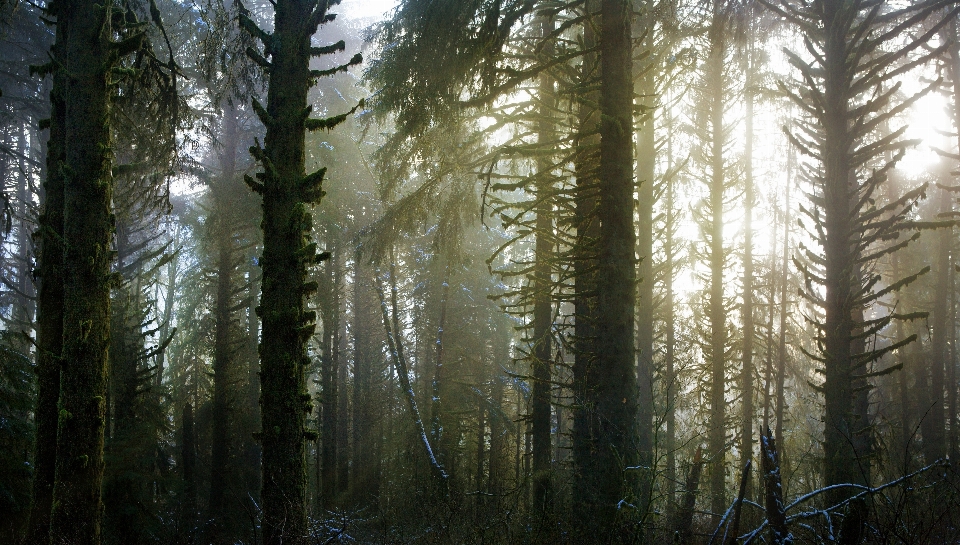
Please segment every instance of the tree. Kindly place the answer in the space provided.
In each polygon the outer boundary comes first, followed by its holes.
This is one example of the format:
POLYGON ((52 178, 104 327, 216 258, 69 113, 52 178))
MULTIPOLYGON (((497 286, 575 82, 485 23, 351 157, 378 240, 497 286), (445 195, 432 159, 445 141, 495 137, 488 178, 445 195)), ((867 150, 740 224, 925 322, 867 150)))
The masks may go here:
POLYGON ((68 28, 62 50, 58 44, 54 52, 64 71, 64 170, 63 361, 60 383, 56 464, 50 530, 52 542, 93 545, 100 542, 102 505, 100 488, 103 471, 104 426, 106 419, 107 352, 109 344, 110 304, 110 242, 112 227, 110 204, 112 190, 109 111, 110 98, 109 71, 116 62, 120 47, 129 48, 130 43, 113 43, 113 5, 82 1, 65 5, 57 14, 58 20, 68 28))
MULTIPOLYGON (((54 70, 50 97, 49 140, 47 146, 45 190, 45 197, 40 217, 37 266, 39 279, 37 294, 37 407, 36 414, 35 471, 30 519, 25 537, 28 542, 44 542, 49 540, 49 527, 56 462, 57 405, 60 389, 60 374, 63 337, 63 268, 64 250, 62 246, 63 234, 64 178, 62 166, 65 162, 66 134, 65 118, 66 108, 66 77, 61 70, 54 70)), ((60 58, 66 41, 67 20, 56 13, 51 13, 59 19, 56 29, 56 43, 51 49, 52 58, 60 58)), ((62 4, 54 4, 53 8, 59 10, 62 4)))
POLYGON ((701 335, 701 344, 710 382, 707 433, 711 504, 714 525, 727 507, 725 486, 728 418, 726 393, 728 364, 734 352, 729 317, 733 305, 724 288, 731 262, 729 248, 724 237, 725 226, 729 221, 729 195, 738 183, 732 172, 736 165, 730 155, 732 125, 725 115, 732 91, 732 75, 727 66, 733 55, 729 38, 732 30, 732 3, 716 0, 710 3, 709 21, 706 33, 709 48, 700 77, 703 83, 696 94, 695 126, 698 139, 702 143, 699 153, 694 153, 699 167, 699 177, 706 187, 707 194, 695 215, 704 242, 699 253, 708 270, 704 275, 705 286, 703 314, 705 321, 701 335))
POLYGON ((266 128, 263 148, 258 144, 250 150, 264 169, 256 179, 245 177, 247 184, 263 198, 263 219, 262 294, 259 313, 262 321, 262 334, 260 346, 262 403, 263 489, 262 493, 264 540, 265 544, 300 543, 306 536, 306 518, 305 415, 313 409, 305 387, 304 372, 309 363, 305 344, 315 329, 315 312, 306 310, 303 299, 318 288, 316 283, 308 284, 306 278, 307 267, 330 255, 316 253, 316 243, 307 243, 312 220, 308 207, 323 198, 322 184, 325 168, 306 175, 304 163, 305 130, 332 129, 350 114, 323 119, 309 119, 312 108, 307 106, 307 92, 316 78, 337 73, 363 61, 358 53, 347 63, 328 70, 310 70, 310 57, 333 54, 344 49, 344 41, 322 47, 311 47, 310 40, 320 25, 336 17, 328 12, 331 2, 310 0, 281 0, 276 4, 273 34, 260 29, 245 11, 240 13, 240 21, 243 28, 263 44, 264 55, 252 48, 246 51, 267 72, 268 92, 266 109, 254 98, 253 108, 266 128))
POLYGON ((588 412, 588 429, 574 429, 575 434, 588 434, 586 450, 574 453, 576 469, 574 491, 581 526, 578 530, 582 536, 598 533, 615 540, 627 539, 616 526, 619 501, 631 493, 626 468, 634 465, 637 400, 634 345, 634 305, 636 296, 635 235, 633 224, 634 199, 632 132, 633 116, 632 46, 629 19, 629 1, 605 0, 601 4, 601 30, 599 42, 600 74, 599 110, 600 118, 600 157, 598 171, 599 194, 596 215, 599 220, 597 247, 597 294, 596 339, 590 356, 595 358, 593 373, 574 379, 583 381, 584 398, 579 410, 588 412))
MULTIPOLYGON (((870 349, 864 340, 887 326, 894 317, 889 314, 867 320, 864 307, 912 282, 925 270, 894 280, 880 289, 880 277, 868 272, 871 264, 907 245, 916 235, 898 241, 901 232, 917 229, 907 221, 907 215, 924 188, 909 191, 882 206, 875 205, 874 196, 909 143, 902 139, 903 127, 879 138, 874 131, 910 105, 925 91, 899 101, 895 98, 900 85, 891 80, 941 54, 944 46, 911 56, 931 39, 949 17, 935 17, 935 23, 903 44, 894 44, 902 30, 929 18, 949 2, 924 1, 898 8, 883 2, 845 2, 822 0, 807 5, 785 1, 764 3, 802 29, 810 60, 788 51, 788 58, 803 80, 798 90, 779 86, 805 114, 789 137, 798 150, 810 159, 802 173, 812 188, 809 208, 802 209, 819 249, 803 248, 804 260, 797 263, 805 279, 804 297, 823 311, 823 322, 807 317, 815 322, 817 350, 808 356, 822 363, 824 407, 824 484, 869 484, 871 463, 865 456, 870 440, 870 424, 864 411, 852 401, 867 394, 870 364, 888 352, 914 341, 916 336, 900 339, 885 347, 870 349), (890 161, 881 160, 886 151, 895 153, 890 161)), ((859 542, 865 515, 863 503, 852 503, 839 538, 846 543, 859 542)), ((828 502, 836 504, 851 496, 851 490, 840 486, 828 493, 828 502)))

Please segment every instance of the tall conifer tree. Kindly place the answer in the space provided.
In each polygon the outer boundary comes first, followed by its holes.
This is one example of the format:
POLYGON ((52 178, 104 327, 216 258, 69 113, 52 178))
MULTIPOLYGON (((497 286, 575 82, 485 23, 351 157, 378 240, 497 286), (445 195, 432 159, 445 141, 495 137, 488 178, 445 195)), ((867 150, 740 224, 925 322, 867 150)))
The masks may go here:
POLYGON ((307 174, 305 170, 305 130, 329 130, 346 119, 348 113, 325 119, 311 119, 306 95, 318 77, 331 75, 363 61, 358 53, 347 63, 327 70, 310 70, 310 58, 344 51, 344 41, 321 47, 312 47, 311 39, 321 24, 332 21, 335 16, 328 11, 338 0, 278 0, 275 5, 274 30, 271 34, 259 28, 245 11, 240 14, 240 25, 263 44, 263 54, 251 47, 247 52, 268 74, 268 95, 265 109, 255 98, 252 106, 266 128, 263 148, 258 144, 250 149, 263 168, 256 179, 245 177, 247 184, 263 198, 262 294, 259 314, 263 324, 259 350, 261 359, 262 469, 262 496, 264 544, 302 543, 306 535, 306 478, 305 441, 311 434, 305 430, 305 416, 313 410, 305 385, 305 369, 309 363, 305 345, 315 328, 316 312, 306 310, 305 297, 317 290, 317 284, 306 280, 308 267, 330 255, 316 252, 316 244, 308 241, 312 223, 310 207, 323 197, 321 186, 326 168, 307 174))

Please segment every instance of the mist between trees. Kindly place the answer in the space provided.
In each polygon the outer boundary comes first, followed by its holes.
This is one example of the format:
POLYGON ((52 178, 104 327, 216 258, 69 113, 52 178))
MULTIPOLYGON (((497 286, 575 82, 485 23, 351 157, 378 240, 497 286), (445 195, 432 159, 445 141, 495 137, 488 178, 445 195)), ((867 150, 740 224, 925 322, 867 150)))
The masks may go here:
POLYGON ((960 5, 953 0, 401 0, 397 3, 321 0, 0 0, 0 542, 31 544, 531 544, 956 543, 960 538, 957 276, 960 268, 960 5))

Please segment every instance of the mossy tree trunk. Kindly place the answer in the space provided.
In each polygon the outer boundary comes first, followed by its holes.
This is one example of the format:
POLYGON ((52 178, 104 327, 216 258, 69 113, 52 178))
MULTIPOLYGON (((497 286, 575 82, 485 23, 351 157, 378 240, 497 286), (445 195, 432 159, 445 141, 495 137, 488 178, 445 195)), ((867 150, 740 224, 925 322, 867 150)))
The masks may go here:
POLYGON ((262 196, 263 218, 262 293, 260 307, 262 334, 259 349, 261 361, 261 405, 263 542, 267 545, 302 543, 306 535, 306 476, 305 441, 310 434, 304 428, 306 415, 313 410, 305 385, 305 369, 309 362, 305 345, 315 329, 316 313, 305 308, 305 297, 318 288, 316 282, 307 283, 307 267, 323 259, 309 239, 312 223, 310 207, 322 198, 321 186, 325 168, 308 175, 305 170, 305 130, 332 129, 345 119, 347 114, 327 119, 309 119, 311 108, 307 104, 307 93, 317 77, 332 74, 362 61, 358 54, 348 64, 325 71, 310 71, 310 57, 344 50, 343 41, 324 47, 311 47, 311 39, 320 25, 333 20, 327 0, 279 0, 275 3, 274 32, 270 34, 257 27, 244 11, 240 17, 241 25, 264 45, 264 55, 249 48, 247 53, 266 70, 269 82, 266 109, 254 99, 254 109, 267 129, 263 147, 253 146, 251 152, 265 170, 256 176, 259 181, 246 177, 247 184, 262 196))
POLYGON ((69 29, 61 60, 66 80, 65 93, 64 244, 63 365, 61 375, 58 421, 56 470, 50 531, 52 542, 74 545, 95 545, 100 543, 102 506, 101 490, 107 385, 107 357, 110 330, 110 243, 113 227, 113 217, 110 210, 112 193, 108 73, 117 55, 110 40, 113 3, 80 0, 62 5, 60 14, 69 29))
MULTIPOLYGON (((588 17, 583 27, 585 52, 578 81, 581 88, 589 90, 578 96, 576 155, 574 161, 576 178, 574 224, 576 235, 573 251, 574 285, 574 355, 572 392, 574 405, 572 439, 572 455, 574 466, 572 502, 577 537, 594 535, 597 523, 591 510, 596 490, 589 478, 593 461, 592 451, 594 428, 592 397, 590 386, 596 367, 594 351, 596 310, 596 246, 599 224, 596 218, 597 198, 597 138, 595 129, 598 123, 596 80, 598 59, 596 52, 597 40, 593 18, 598 10, 599 0, 588 0, 585 5, 588 17)), ((517 464, 519 464, 519 436, 518 432, 517 464)))
MULTIPOLYGON (((550 169, 553 159, 550 155, 539 158, 536 186, 537 200, 534 278, 532 375, 534 380, 531 404, 532 436, 533 508, 542 520, 551 513, 553 500, 551 462, 551 420, 552 362, 553 294, 552 266, 555 242, 553 200, 550 195, 554 190, 554 176, 550 169)), ((552 145, 555 138, 553 122, 550 117, 555 101, 554 82, 548 71, 543 71, 539 78, 539 99, 542 103, 537 131, 538 141, 545 149, 552 145)), ((547 60, 553 55, 554 48, 549 41, 554 30, 554 22, 551 16, 542 16, 539 22, 542 38, 546 40, 542 53, 547 60)))
MULTIPOLYGON (((43 209, 39 219, 39 249, 38 260, 39 281, 37 297, 37 357, 36 361, 37 381, 37 408, 35 413, 36 439, 34 458, 33 496, 26 537, 26 543, 48 543, 56 460, 57 404, 60 388, 60 373, 63 336, 63 228, 65 140, 65 94, 66 77, 61 70, 54 70, 50 98, 51 104, 49 137, 47 151, 43 209)), ((54 12, 58 19, 52 57, 58 61, 65 46, 67 24, 65 19, 54 12)), ((61 4, 54 4, 50 9, 57 9, 61 4)))
POLYGON ((581 511, 581 533, 595 531, 607 542, 629 541, 628 531, 617 522, 618 502, 631 493, 625 468, 635 465, 637 405, 634 340, 636 285, 635 233, 634 229, 633 130, 632 40, 629 20, 630 2, 623 0, 603 0, 601 4, 599 119, 600 155, 597 173, 597 205, 593 213, 599 222, 597 246, 595 337, 589 354, 593 369, 582 377, 580 404, 586 409, 583 443, 575 449, 576 479, 574 492, 581 511))
POLYGON ((181 477, 183 481, 183 500, 181 504, 181 534, 184 543, 193 543, 194 530, 197 520, 197 494, 196 471, 196 435, 194 429, 194 414, 192 404, 186 403, 182 409, 181 426, 181 477))

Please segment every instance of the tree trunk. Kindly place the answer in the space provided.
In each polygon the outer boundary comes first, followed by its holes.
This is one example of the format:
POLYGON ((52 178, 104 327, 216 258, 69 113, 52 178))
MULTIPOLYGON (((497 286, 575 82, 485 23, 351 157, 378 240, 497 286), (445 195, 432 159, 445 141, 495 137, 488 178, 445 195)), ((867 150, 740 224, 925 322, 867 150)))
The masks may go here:
MULTIPOLYGON (((56 450, 61 358, 63 342, 64 287, 63 283, 64 251, 61 241, 63 236, 64 174, 61 167, 65 162, 65 148, 66 76, 61 68, 53 71, 53 84, 50 94, 51 103, 49 140, 47 150, 43 208, 39 220, 39 234, 37 316, 36 364, 37 380, 37 408, 35 413, 36 439, 34 455, 34 479, 32 487, 32 502, 26 537, 26 543, 48 543, 56 460, 56 450)), ((55 60, 61 59, 66 40, 67 21, 61 12, 57 11, 56 40, 51 53, 55 60)), ((55 4, 51 8, 58 11, 62 4, 55 4)))
POLYGON ((336 497, 337 483, 338 429, 338 400, 339 392, 337 376, 338 370, 333 359, 333 346, 336 327, 333 308, 335 297, 335 273, 336 259, 331 259, 326 262, 321 284, 322 295, 320 299, 322 324, 320 380, 321 384, 320 403, 321 426, 319 447, 321 454, 320 464, 321 500, 320 504, 324 510, 333 510, 336 497))
POLYGON ((216 255, 216 290, 214 296, 214 314, 213 393, 211 439, 211 475, 208 508, 211 525, 209 537, 214 543, 230 543, 233 525, 227 518, 228 514, 226 494, 227 488, 234 478, 231 453, 235 436, 231 424, 234 419, 231 400, 236 397, 234 390, 237 384, 232 333, 232 294, 234 286, 234 260, 233 226, 230 218, 232 202, 229 196, 236 169, 237 127, 236 115, 232 107, 224 106, 221 133, 223 145, 220 155, 220 176, 210 189, 213 202, 211 222, 216 255))
POLYGON ((376 309, 376 298, 371 296, 371 280, 368 269, 362 266, 359 251, 353 260, 353 326, 352 330, 354 347, 353 388, 353 400, 354 414, 352 431, 353 435, 353 479, 355 490, 368 496, 372 500, 379 496, 379 474, 377 470, 378 464, 375 454, 378 449, 374 405, 377 398, 374 388, 374 370, 372 362, 379 358, 379 349, 373 350, 370 340, 376 328, 376 317, 373 313, 376 309))
MULTIPOLYGON (((654 227, 654 195, 656 152, 656 108, 650 108, 646 113, 638 134, 636 174, 638 183, 637 208, 638 215, 636 252, 640 259, 638 270, 638 295, 636 321, 636 354, 638 405, 637 447, 640 467, 649 469, 641 469, 639 507, 642 513, 648 512, 651 506, 654 466, 654 434, 653 430, 654 402, 654 291, 653 237, 654 227)), ((637 88, 639 99, 649 106, 655 100, 656 88, 655 75, 657 67, 651 66, 641 72, 637 88)), ((648 11, 640 31, 644 37, 643 48, 649 51, 653 46, 654 22, 648 11)))
MULTIPOLYGON (((744 90, 745 108, 745 146, 743 162, 745 191, 744 196, 744 218, 743 222, 744 236, 742 303, 741 311, 742 319, 742 361, 741 374, 742 426, 740 446, 741 456, 748 461, 753 459, 754 413, 754 338, 755 334, 753 297, 754 289, 753 237, 752 222, 755 194, 753 178, 753 130, 754 112, 753 79, 753 39, 752 30, 753 22, 748 15, 746 23, 748 26, 745 50, 741 52, 745 76, 744 90)), ((753 497, 748 482, 747 497, 753 497)))
MULTIPOLYGON (((444 330, 446 326, 446 314, 449 295, 449 265, 444 267, 441 283, 439 306, 439 313, 435 341, 435 354, 433 374, 431 382, 430 433, 432 444, 438 449, 437 458, 441 465, 449 465, 448 461, 443 459, 445 441, 443 420, 444 416, 443 412, 444 408, 443 402, 444 368, 444 330)), ((398 317, 395 312, 393 316, 394 324, 394 331, 399 331, 398 317)))
POLYGON ((182 477, 184 485, 184 493, 181 505, 182 512, 181 525, 181 531, 187 535, 186 543, 193 543, 193 534, 196 523, 197 511, 196 455, 196 437, 194 429, 194 416, 192 404, 186 403, 182 411, 181 428, 182 437, 181 442, 181 451, 182 477))
POLYGON ((110 45, 112 4, 81 0, 64 5, 60 14, 69 29, 61 61, 66 81, 65 92, 64 239, 63 361, 70 362, 61 371, 58 420, 56 469, 50 530, 52 542, 74 545, 95 545, 100 543, 102 506, 101 490, 107 386, 107 355, 110 331, 110 243, 113 220, 111 209, 112 192, 109 108, 111 90, 108 86, 109 71, 115 57, 110 45))
MULTIPOLYGON (((265 170, 259 176, 262 183, 247 178, 248 184, 263 196, 263 219, 262 294, 260 308, 262 331, 260 346, 263 478, 262 500, 263 516, 263 541, 265 545, 286 545, 302 543, 307 533, 306 500, 305 420, 311 406, 305 383, 305 369, 309 362, 305 345, 315 328, 315 313, 306 311, 304 299, 317 285, 306 283, 307 267, 319 260, 315 244, 307 244, 313 220, 308 207, 322 198, 320 187, 325 169, 306 176, 304 162, 308 109, 307 92, 316 76, 310 72, 311 38, 321 23, 332 19, 326 14, 330 3, 308 0, 278 0, 275 5, 274 30, 272 35, 254 27, 252 20, 242 15, 241 24, 263 42, 271 63, 264 61, 269 79, 266 110, 255 101, 254 107, 266 127, 264 146, 250 149, 265 170)), ((332 127, 333 123, 320 122, 317 127, 332 127)))
MULTIPOLYGON (((578 98, 576 154, 574 161, 576 175, 575 202, 575 221, 576 237, 573 250, 574 272, 574 320, 573 407, 572 455, 574 467, 573 492, 572 496, 574 521, 580 536, 593 536, 598 523, 593 510, 595 487, 591 479, 595 459, 592 455, 594 438, 594 419, 595 408, 592 402, 591 382, 596 371, 596 359, 594 345, 596 341, 596 243, 599 233, 599 222, 597 218, 597 137, 594 132, 599 120, 599 113, 596 107, 599 99, 595 87, 598 69, 596 52, 597 40, 594 23, 599 7, 599 0, 588 0, 585 5, 588 17, 583 27, 585 53, 583 57, 579 83, 582 89, 590 89, 578 98)), ((517 464, 520 464, 520 435, 518 431, 517 444, 517 464)))
MULTIPOLYGON (((824 399, 824 485, 845 483, 866 484, 867 473, 863 472, 857 450, 860 423, 856 422, 854 400, 857 396, 855 389, 855 343, 851 342, 857 332, 853 302, 861 288, 860 267, 856 265, 859 253, 856 248, 858 240, 856 202, 859 191, 852 187, 858 182, 851 161, 853 141, 849 119, 849 44, 844 33, 844 21, 852 17, 850 11, 857 7, 828 4, 821 15, 824 25, 833 30, 825 34, 823 63, 824 75, 821 155, 823 163, 823 189, 824 271, 825 285, 823 335, 824 377, 823 389, 824 399)), ((840 538, 842 543, 853 543, 858 540, 862 521, 859 508, 853 507, 845 519, 840 538)), ((827 503, 836 504, 850 496, 850 489, 837 489, 827 494, 827 503)))
MULTIPOLYGON (((125 282, 115 293, 111 303, 112 316, 109 355, 109 393, 108 414, 113 413, 107 431, 106 447, 109 463, 106 468, 103 490, 105 509, 106 543, 136 543, 143 540, 142 525, 137 506, 140 502, 138 491, 138 475, 142 470, 141 454, 143 445, 138 444, 137 424, 140 417, 138 403, 141 385, 138 364, 140 326, 136 298, 138 287, 125 282)), ((125 221, 117 223, 116 232, 117 266, 121 270, 137 259, 130 254, 130 227, 125 221)))
POLYGON ((397 292, 395 272, 391 263, 391 294, 389 311, 385 294, 382 286, 378 280, 376 285, 381 307, 382 319, 387 338, 389 352, 393 361, 400 386, 407 402, 408 408, 416 430, 435 479, 438 489, 445 495, 447 491, 448 474, 440 463, 428 436, 416 401, 414 392, 409 379, 409 374, 402 339, 400 334, 397 299, 397 292))
MULTIPOLYGON (((533 342, 532 364, 533 388, 531 401, 533 506, 538 519, 544 522, 551 512, 553 503, 552 480, 551 417, 553 300, 552 264, 554 243, 553 200, 550 196, 554 185, 554 175, 550 168, 553 162, 552 156, 547 155, 538 160, 536 186, 536 228, 534 277, 533 342)), ((554 82, 548 71, 543 71, 539 79, 539 99, 542 103, 537 130, 538 143, 545 148, 553 145, 554 127, 551 118, 555 100, 554 82)), ((543 15, 539 21, 541 36, 545 44, 542 54, 548 60, 553 54, 554 48, 550 37, 554 30, 553 17, 543 15)))
POLYGON ((713 526, 719 525, 720 517, 726 508, 725 481, 726 427, 726 352, 727 348, 726 311, 723 280, 726 265, 723 232, 724 216, 723 212, 726 181, 724 158, 724 128, 723 115, 725 107, 724 81, 725 33, 727 20, 721 12, 721 2, 716 0, 713 7, 713 19, 709 30, 710 50, 704 76, 707 83, 709 152, 709 217, 708 254, 710 275, 708 313, 710 326, 709 351, 710 379, 710 410, 708 440, 709 444, 711 509, 713 514, 713 526))
MULTIPOLYGON (((674 259, 674 236, 677 220, 675 216, 675 179, 668 179, 665 191, 666 220, 664 230, 665 239, 664 244, 664 319, 666 331, 664 366, 665 429, 664 450, 666 454, 666 465, 665 472, 667 496, 667 520, 671 519, 674 514, 676 503, 676 410, 677 374, 675 368, 676 330, 673 279, 677 266, 674 259)), ((665 111, 667 132, 667 167, 672 170, 673 166, 672 132, 674 127, 671 114, 665 111)))
POLYGON ((578 460, 581 485, 575 492, 587 491, 585 506, 600 536, 606 535, 613 542, 630 541, 630 530, 617 524, 618 502, 633 491, 624 468, 635 465, 637 402, 634 342, 636 283, 635 234, 633 222, 634 202, 632 126, 633 122, 632 43, 629 21, 630 3, 624 0, 602 0, 601 5, 602 30, 599 42, 600 70, 600 158, 598 172, 599 195, 596 213, 599 222, 597 268, 596 338, 594 352, 596 372, 587 375, 585 404, 592 406, 593 432, 589 447, 591 461, 578 460))
POLYGON ((343 279, 343 264, 339 251, 332 256, 331 266, 334 270, 333 284, 332 319, 333 332, 331 353, 333 366, 336 370, 338 387, 336 436, 337 450, 336 462, 337 468, 337 491, 339 495, 347 491, 349 483, 349 437, 350 433, 349 424, 349 397, 347 391, 347 382, 348 372, 346 358, 342 357, 341 344, 343 337, 343 322, 341 308, 341 294, 343 279))
POLYGON ((244 502, 249 510, 260 504, 261 480, 262 471, 261 464, 262 453, 260 442, 256 438, 261 420, 260 407, 260 363, 257 351, 259 340, 259 322, 256 311, 258 304, 256 293, 260 292, 258 286, 257 270, 251 259, 247 258, 248 270, 246 274, 249 287, 250 296, 246 311, 246 322, 244 327, 247 363, 247 377, 244 407, 248 412, 250 428, 242 437, 244 446, 244 473, 247 490, 250 495, 244 502))
POLYGON ((775 421, 774 438, 779 448, 778 455, 781 466, 785 468, 787 457, 783 433, 784 415, 786 408, 784 385, 786 371, 788 314, 790 306, 788 295, 789 284, 790 236, 791 231, 790 208, 792 186, 792 169, 794 156, 792 152, 788 157, 787 172, 787 188, 785 194, 784 217, 784 229, 780 273, 780 303, 778 349, 777 365, 775 375, 775 421))

